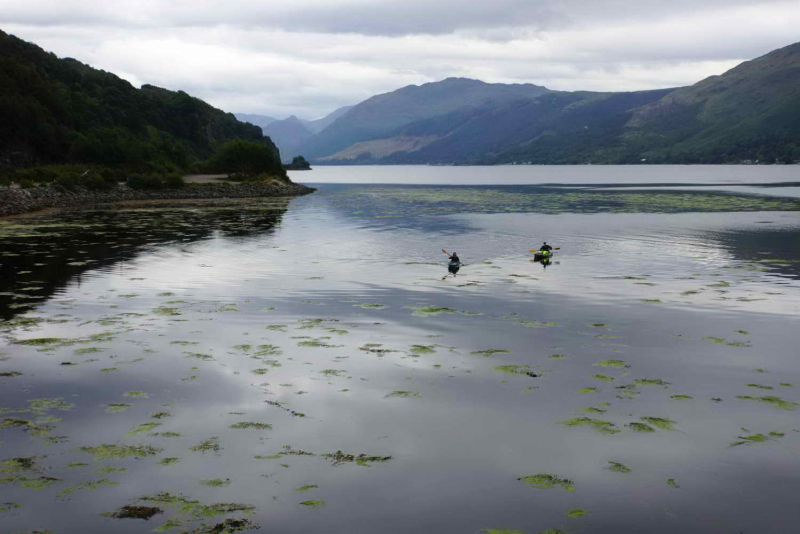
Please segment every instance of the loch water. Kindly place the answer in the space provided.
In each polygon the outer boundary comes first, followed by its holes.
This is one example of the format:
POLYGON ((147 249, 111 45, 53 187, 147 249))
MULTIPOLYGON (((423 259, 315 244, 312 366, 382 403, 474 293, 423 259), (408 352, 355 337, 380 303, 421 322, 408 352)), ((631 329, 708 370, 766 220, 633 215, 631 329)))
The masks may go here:
POLYGON ((555 167, 322 167, 290 176, 319 190, 303 198, 248 201, 225 207, 137 207, 44 213, 0 219, 0 533, 213 533, 255 531, 285 534, 525 533, 780 534, 797 531, 800 487, 800 166, 555 167), (530 252, 546 241, 560 248, 549 263, 534 262, 530 252), (452 277, 442 250, 458 253, 464 266, 452 277))

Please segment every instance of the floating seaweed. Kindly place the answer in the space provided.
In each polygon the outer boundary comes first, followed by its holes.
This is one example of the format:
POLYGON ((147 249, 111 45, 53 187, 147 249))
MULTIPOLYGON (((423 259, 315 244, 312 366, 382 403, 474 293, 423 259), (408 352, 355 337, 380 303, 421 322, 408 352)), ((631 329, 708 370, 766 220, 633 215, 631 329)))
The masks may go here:
POLYGON ((774 396, 753 397, 751 396, 736 396, 737 399, 747 400, 766 404, 775 408, 790 411, 797 409, 798 403, 785 400, 780 397, 774 396))
POLYGON ((517 480, 521 481, 530 486, 542 489, 550 489, 556 487, 560 487, 569 493, 576 492, 575 484, 572 480, 548 474, 537 474, 518 478, 517 480))
POLYGON ((610 422, 586 417, 581 417, 575 418, 560 423, 566 426, 587 426, 605 434, 615 434, 621 431, 616 429, 614 424, 610 422))
POLYGON ((371 456, 364 454, 357 455, 344 453, 340 449, 335 453, 322 454, 322 456, 332 462, 333 465, 342 465, 346 463, 354 463, 358 465, 368 467, 373 463, 383 463, 392 459, 392 456, 371 456))

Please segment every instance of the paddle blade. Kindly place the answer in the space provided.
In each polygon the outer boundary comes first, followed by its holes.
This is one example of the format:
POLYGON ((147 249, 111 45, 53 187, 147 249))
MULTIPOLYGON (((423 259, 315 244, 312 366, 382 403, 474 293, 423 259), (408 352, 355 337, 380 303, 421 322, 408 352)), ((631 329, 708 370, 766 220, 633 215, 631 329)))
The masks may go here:
POLYGON ((446 254, 450 254, 444 249, 442 249, 442 252, 446 254))
POLYGON ((535 249, 528 251, 531 253, 535 253, 539 251, 535 249))

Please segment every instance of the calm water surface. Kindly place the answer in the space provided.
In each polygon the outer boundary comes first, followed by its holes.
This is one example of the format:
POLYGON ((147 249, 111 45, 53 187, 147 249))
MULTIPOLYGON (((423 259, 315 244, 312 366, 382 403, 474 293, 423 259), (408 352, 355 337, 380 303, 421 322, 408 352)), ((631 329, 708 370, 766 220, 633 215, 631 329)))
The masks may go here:
POLYGON ((800 361, 796 333, 800 299, 800 201, 792 193, 793 167, 381 167, 330 167, 292 176, 320 188, 315 195, 220 208, 165 208, 42 214, 0 222, 0 532, 77 533, 214 533, 248 531, 291 533, 525 532, 605 533, 790 533, 797 529, 800 484, 800 361), (532 262, 529 251, 546 240, 561 249, 549 265, 532 262), (443 249, 457 251, 465 264, 456 277, 448 275, 443 249))

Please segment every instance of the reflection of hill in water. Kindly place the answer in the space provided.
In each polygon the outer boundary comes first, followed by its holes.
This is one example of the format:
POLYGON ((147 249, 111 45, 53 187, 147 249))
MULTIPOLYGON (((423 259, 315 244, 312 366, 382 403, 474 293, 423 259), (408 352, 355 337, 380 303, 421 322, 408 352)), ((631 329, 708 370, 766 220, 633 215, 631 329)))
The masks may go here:
POLYGON ((763 268, 768 268, 771 273, 800 280, 800 236, 795 228, 772 228, 764 222, 763 228, 756 230, 730 230, 709 235, 726 248, 735 259, 744 262, 763 268))
POLYGON ((289 201, 284 199, 276 199, 268 202, 231 208, 175 209, 169 208, 110 211, 77 212, 9 220, 0 226, 0 318, 8 320, 18 313, 23 312, 51 297, 73 279, 87 272, 106 268, 119 262, 131 260, 151 246, 178 246, 209 238, 241 238, 260 236, 271 233, 281 221, 289 201))

